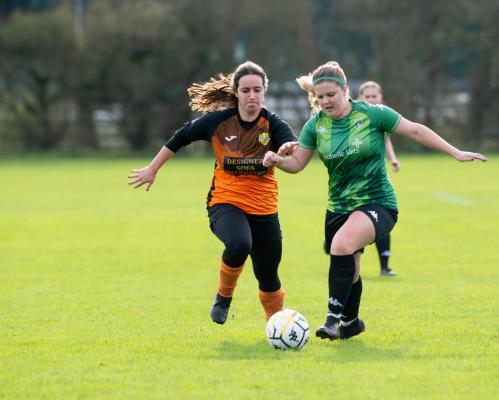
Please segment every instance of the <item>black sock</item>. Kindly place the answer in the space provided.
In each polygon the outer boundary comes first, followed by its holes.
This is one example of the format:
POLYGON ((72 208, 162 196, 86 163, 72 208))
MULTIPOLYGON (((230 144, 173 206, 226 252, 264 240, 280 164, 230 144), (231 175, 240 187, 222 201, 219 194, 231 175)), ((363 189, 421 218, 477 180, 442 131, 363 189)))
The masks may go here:
POLYGON ((358 281, 352 285, 349 295, 342 313, 341 321, 348 322, 352 321, 358 317, 361 298, 362 292, 362 280, 360 275, 358 281))
POLYGON ((352 282, 355 272, 355 260, 353 254, 349 255, 344 255, 340 256, 332 255, 330 257, 329 280, 329 298, 328 307, 329 311, 328 315, 328 319, 333 318, 339 321, 350 292, 352 286, 352 282))
POLYGON ((381 269, 388 269, 388 262, 390 254, 390 236, 386 236, 388 237, 383 237, 379 238, 376 242, 376 247, 378 251, 381 269))

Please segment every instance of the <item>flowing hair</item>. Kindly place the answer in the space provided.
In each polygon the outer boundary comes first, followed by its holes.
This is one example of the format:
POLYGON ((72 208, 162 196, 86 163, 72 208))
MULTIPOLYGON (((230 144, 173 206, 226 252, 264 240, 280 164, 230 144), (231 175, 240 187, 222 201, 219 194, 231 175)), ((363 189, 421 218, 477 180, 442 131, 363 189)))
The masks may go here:
POLYGON ((304 75, 297 78, 296 81, 301 88, 307 92, 309 101, 312 111, 314 114, 320 111, 320 108, 317 97, 316 97, 313 85, 312 74, 304 75))
POLYGON ((209 81, 201 83, 193 83, 187 90, 190 99, 189 106, 193 111, 208 112, 233 108, 237 107, 238 101, 236 94, 239 84, 240 79, 244 76, 249 75, 257 75, 261 77, 265 92, 269 83, 265 72, 262 67, 257 64, 247 60, 245 63, 239 65, 234 72, 228 75, 219 74, 215 77, 211 77, 209 81))
POLYGON ((237 107, 237 98, 231 86, 232 74, 226 76, 222 74, 220 74, 215 77, 211 77, 209 81, 201 83, 193 83, 187 90, 190 99, 189 106, 194 111, 207 112, 232 108, 237 107))

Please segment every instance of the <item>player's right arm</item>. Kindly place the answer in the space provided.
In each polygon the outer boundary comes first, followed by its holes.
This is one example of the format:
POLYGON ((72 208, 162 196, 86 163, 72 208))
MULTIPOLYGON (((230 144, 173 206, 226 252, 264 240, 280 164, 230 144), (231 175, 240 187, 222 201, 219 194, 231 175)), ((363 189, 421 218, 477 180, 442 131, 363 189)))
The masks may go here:
POLYGON ((293 154, 296 149, 297 149, 299 144, 298 143, 297 141, 290 141, 292 142, 287 142, 281 145, 278 150, 277 153, 277 154, 281 156, 285 155, 289 155, 293 154))
POLYGON ((129 180, 129 185, 133 185, 134 188, 138 188, 146 184, 146 191, 148 191, 154 182, 158 171, 169 159, 176 154, 171 150, 168 147, 164 146, 148 166, 140 169, 133 169, 132 174, 128 176, 129 180))
POLYGON ((167 142, 148 166, 140 169, 133 169, 131 174, 128 176, 129 182, 134 188, 138 188, 146 184, 146 191, 148 191, 154 182, 159 169, 183 147, 184 147, 195 141, 202 140, 209 141, 212 133, 219 120, 224 115, 221 113, 208 113, 199 118, 184 124, 167 142))
POLYGON ((292 154, 286 157, 283 157, 269 150, 265 155, 263 161, 263 165, 267 167, 275 166, 280 169, 286 172, 291 173, 296 173, 304 169, 314 154, 315 150, 306 149, 300 146, 298 146, 292 154))
POLYGON ((305 167, 311 159, 316 149, 316 138, 317 134, 315 129, 316 121, 316 117, 314 116, 308 120, 301 131, 298 143, 294 141, 282 144, 277 153, 270 151, 265 154, 263 161, 263 165, 267 167, 275 166, 284 171, 290 173, 296 173, 304 169, 305 167), (282 157, 281 155, 286 154, 290 154, 286 157, 282 157))

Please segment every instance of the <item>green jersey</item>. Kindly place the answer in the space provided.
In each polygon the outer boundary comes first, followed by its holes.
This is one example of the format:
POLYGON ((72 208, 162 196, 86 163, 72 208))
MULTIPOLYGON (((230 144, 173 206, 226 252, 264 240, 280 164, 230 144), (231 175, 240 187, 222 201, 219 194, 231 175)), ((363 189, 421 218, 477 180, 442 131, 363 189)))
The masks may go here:
POLYGON ((307 121, 302 130, 299 139, 300 146, 307 149, 317 149, 320 158, 328 170, 329 178, 329 194, 327 207, 331 212, 342 213, 349 213, 361 205, 372 204, 382 205, 392 209, 397 209, 397 203, 394 191, 387 175, 385 163, 385 134, 393 132, 402 117, 395 110, 383 105, 373 105, 360 101, 351 101, 352 109, 348 115, 341 119, 337 120, 327 116, 322 110, 307 121))

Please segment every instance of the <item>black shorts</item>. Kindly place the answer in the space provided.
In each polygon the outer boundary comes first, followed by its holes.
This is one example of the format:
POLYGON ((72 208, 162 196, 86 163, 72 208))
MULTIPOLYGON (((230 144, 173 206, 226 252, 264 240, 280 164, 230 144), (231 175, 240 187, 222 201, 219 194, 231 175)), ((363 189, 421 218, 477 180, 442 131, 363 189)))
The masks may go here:
MULTIPOLYGON (((372 204, 374 205, 362 205, 351 212, 360 211, 367 215, 373 223, 375 230, 375 239, 373 243, 382 238, 387 238, 398 220, 398 211, 384 206, 372 204)), ((344 214, 336 213, 327 210, 325 220, 325 232, 324 251, 328 254, 335 234, 339 230, 349 217, 351 213, 344 214)), ((363 248, 357 251, 363 252, 363 248)))
POLYGON ((282 235, 279 220, 277 213, 269 215, 256 215, 248 214, 232 204, 222 203, 207 208, 212 232, 224 243, 225 247, 222 258, 225 264, 232 267, 238 267, 244 264, 248 256, 251 257, 254 273, 259 283, 259 289, 265 292, 272 292, 278 290, 281 286, 278 274, 278 267, 281 260, 282 250, 282 235))

